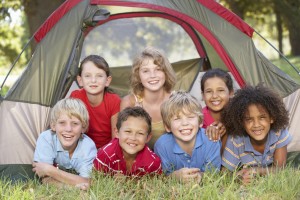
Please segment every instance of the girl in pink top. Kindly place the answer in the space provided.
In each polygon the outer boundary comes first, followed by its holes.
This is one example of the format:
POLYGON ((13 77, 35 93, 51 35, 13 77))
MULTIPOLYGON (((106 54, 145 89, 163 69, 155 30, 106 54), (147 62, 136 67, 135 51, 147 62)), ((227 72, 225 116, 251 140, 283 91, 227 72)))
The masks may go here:
POLYGON ((222 140, 222 147, 225 146, 227 138, 225 127, 223 125, 220 121, 221 117, 221 113, 229 101, 230 97, 232 97, 234 93, 233 87, 233 83, 230 75, 226 72, 218 68, 216 68, 208 71, 204 74, 201 80, 201 88, 202 96, 206 106, 203 110, 204 119, 203 122, 203 126, 206 130, 206 134, 208 135, 209 139, 215 141, 222 140))

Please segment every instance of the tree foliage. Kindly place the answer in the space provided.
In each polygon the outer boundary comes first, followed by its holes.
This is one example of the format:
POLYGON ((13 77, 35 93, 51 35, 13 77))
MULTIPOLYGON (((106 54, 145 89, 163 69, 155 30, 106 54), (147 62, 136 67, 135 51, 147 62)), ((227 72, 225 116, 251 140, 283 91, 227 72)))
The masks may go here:
POLYGON ((263 25, 268 24, 274 26, 276 26, 280 48, 282 36, 283 27, 286 27, 289 33, 289 37, 291 48, 291 54, 295 56, 300 55, 300 43, 297 41, 300 36, 300 0, 221 0, 221 2, 231 9, 235 13, 243 19, 250 18, 256 20, 254 21, 263 25), (265 20, 272 18, 272 16, 276 16, 275 21, 271 22, 265 20))

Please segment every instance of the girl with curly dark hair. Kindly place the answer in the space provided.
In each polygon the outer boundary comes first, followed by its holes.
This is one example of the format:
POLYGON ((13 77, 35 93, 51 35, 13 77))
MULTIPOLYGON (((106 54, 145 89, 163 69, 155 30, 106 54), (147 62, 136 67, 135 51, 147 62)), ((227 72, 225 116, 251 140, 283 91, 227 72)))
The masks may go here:
POLYGON ((228 137, 226 145, 222 157, 222 165, 231 171, 244 167, 238 173, 241 177, 244 183, 249 183, 253 177, 253 174, 264 175, 284 166, 286 162, 287 152, 287 144, 291 141, 291 137, 286 129, 289 122, 289 115, 280 96, 269 88, 260 85, 255 87, 251 86, 246 86, 245 88, 238 90, 225 108, 221 118, 222 122, 225 126, 228 137))

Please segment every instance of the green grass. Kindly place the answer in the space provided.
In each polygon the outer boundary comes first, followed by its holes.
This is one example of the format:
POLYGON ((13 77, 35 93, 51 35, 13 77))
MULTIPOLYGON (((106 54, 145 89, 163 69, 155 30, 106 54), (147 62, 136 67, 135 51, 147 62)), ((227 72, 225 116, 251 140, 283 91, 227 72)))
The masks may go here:
POLYGON ((258 199, 262 200, 267 199, 286 199, 291 200, 296 199, 300 199, 300 171, 292 168, 287 168, 275 174, 271 174, 264 177, 259 177, 253 181, 250 185, 244 186, 234 178, 235 176, 227 173, 213 174, 206 174, 203 178, 201 184, 191 183, 187 184, 183 184, 169 177, 160 176, 158 177, 144 177, 140 179, 130 179, 121 181, 99 173, 94 173, 91 188, 87 191, 81 191, 73 187, 66 186, 61 188, 51 185, 43 185, 35 181, 30 181, 26 183, 17 183, 13 184, 9 181, 0 181, 0 199, 6 200, 11 199, 41 199, 45 200, 68 199, 153 199, 176 199, 180 200, 197 199, 229 199, 233 200, 246 199, 258 199))

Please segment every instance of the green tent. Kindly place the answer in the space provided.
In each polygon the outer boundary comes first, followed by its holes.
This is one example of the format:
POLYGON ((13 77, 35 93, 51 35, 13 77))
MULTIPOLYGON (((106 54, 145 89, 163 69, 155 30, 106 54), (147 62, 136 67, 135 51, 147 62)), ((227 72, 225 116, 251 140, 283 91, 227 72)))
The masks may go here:
POLYGON ((33 176, 31 168, 36 141, 39 134, 49 126, 49 114, 54 104, 60 99, 68 95, 69 90, 73 88, 80 60, 86 55, 91 53, 103 55, 106 59, 109 55, 116 56, 107 62, 112 63, 117 59, 121 59, 121 64, 116 64, 111 68, 113 77, 112 88, 121 96, 128 93, 128 81, 130 73, 130 63, 122 62, 123 57, 131 57, 139 49, 150 45, 163 49, 168 57, 175 57, 173 64, 178 80, 176 89, 189 90, 201 100, 199 81, 200 77, 207 69, 219 67, 231 73, 237 83, 237 87, 242 87, 246 84, 255 85, 262 82, 278 91, 282 96, 291 116, 291 123, 289 130, 294 137, 293 142, 289 145, 288 150, 293 151, 299 150, 300 137, 296 135, 296 130, 299 130, 300 112, 299 98, 300 94, 299 85, 286 74, 273 65, 255 46, 252 39, 254 30, 242 20, 213 0, 71 0, 67 0, 47 19, 34 35, 37 46, 24 71, 4 97, 0 101, 0 173, 9 176, 13 179, 29 178, 33 176), (152 42, 158 35, 166 35, 161 41, 152 42), (188 37, 189 43, 181 40, 188 37), (170 35, 175 32, 177 39, 170 35), (173 55, 166 51, 172 49, 173 55), (182 58, 181 56, 186 54, 189 56, 182 58), (120 42, 115 40, 121 38, 120 42))

